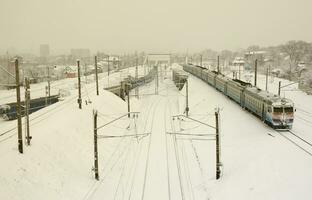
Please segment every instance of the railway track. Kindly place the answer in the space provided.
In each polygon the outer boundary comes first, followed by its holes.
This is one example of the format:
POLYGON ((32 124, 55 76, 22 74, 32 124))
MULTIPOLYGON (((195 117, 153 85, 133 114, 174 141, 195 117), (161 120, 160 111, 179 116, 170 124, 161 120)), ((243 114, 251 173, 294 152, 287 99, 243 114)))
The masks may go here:
POLYGON ((286 130, 284 131, 280 130, 276 130, 277 134, 278 133, 287 140, 306 153, 310 156, 312 157, 312 142, 309 141, 305 139, 293 131, 291 130, 286 130))

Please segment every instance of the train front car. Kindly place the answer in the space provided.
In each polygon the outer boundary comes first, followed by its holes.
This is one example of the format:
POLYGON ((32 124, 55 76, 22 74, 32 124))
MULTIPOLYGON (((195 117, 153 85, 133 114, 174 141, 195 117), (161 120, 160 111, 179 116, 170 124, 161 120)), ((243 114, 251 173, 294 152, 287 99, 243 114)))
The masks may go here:
POLYGON ((291 129, 293 125, 294 117, 294 104, 291 100, 283 98, 279 98, 278 100, 272 103, 271 109, 269 109, 271 114, 270 121, 271 124, 274 129, 291 129))

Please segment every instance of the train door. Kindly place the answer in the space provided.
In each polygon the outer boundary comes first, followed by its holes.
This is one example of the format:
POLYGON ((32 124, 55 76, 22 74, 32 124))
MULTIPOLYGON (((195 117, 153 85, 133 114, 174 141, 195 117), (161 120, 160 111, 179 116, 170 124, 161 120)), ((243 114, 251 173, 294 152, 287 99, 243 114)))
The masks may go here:
POLYGON ((266 109, 266 104, 263 100, 261 104, 262 104, 262 121, 265 121, 265 115, 266 111, 267 107, 266 109))

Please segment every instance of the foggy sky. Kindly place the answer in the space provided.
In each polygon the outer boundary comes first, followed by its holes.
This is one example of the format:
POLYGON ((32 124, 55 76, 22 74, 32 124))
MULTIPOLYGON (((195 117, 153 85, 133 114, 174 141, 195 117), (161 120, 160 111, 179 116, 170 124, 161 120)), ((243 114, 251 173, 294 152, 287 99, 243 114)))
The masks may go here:
POLYGON ((38 54, 40 44, 50 44, 51 53, 69 52, 69 48, 89 48, 93 51, 103 50, 112 53, 121 53, 137 51, 160 52, 189 52, 202 50, 208 48, 217 50, 245 48, 256 43, 262 46, 278 45, 289 40, 301 40, 312 41, 312 0, 306 0, 184 0, 110 0, 0 0, 0 51, 4 52, 13 48, 38 54))

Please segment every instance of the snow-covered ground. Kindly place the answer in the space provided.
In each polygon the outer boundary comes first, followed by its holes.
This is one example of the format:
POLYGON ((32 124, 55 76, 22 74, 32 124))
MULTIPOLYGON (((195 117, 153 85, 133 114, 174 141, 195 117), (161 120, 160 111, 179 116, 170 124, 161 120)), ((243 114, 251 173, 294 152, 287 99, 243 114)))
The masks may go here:
MULTIPOLYGON (((99 154, 100 181, 96 181, 92 170, 93 162, 93 130, 92 113, 95 108, 99 113, 98 126, 102 125, 127 112, 127 104, 114 95, 101 90, 99 96, 95 95, 94 83, 86 84, 87 90, 83 91, 84 99, 90 99, 93 103, 84 106, 80 111, 76 101, 76 89, 72 88, 71 95, 64 100, 41 110, 31 115, 31 134, 33 138, 31 147, 24 147, 25 153, 20 155, 17 150, 17 141, 16 130, 0 137, 0 152, 1 158, 0 173, 0 199, 132 199, 219 199, 311 199, 312 195, 310 188, 312 181, 312 157, 297 147, 232 101, 202 81, 191 75, 189 77, 189 97, 190 117, 212 125, 215 123, 214 114, 216 106, 221 109, 221 158, 223 165, 221 179, 215 181, 215 141, 206 139, 214 138, 210 135, 202 137, 169 134, 171 133, 194 134, 215 134, 214 130, 187 119, 179 120, 171 117, 183 113, 185 106, 185 88, 178 92, 171 79, 171 72, 162 75, 159 80, 158 95, 155 94, 155 81, 139 88, 140 99, 131 98, 131 111, 139 112, 138 117, 123 118, 99 130, 98 134, 119 136, 124 135, 145 134, 135 137, 102 138, 98 140, 99 154)), ((293 99, 297 108, 294 131, 310 141, 312 129, 308 122, 297 120, 297 115, 311 122, 312 105, 311 97, 299 91, 284 92, 287 98, 293 99)), ((16 122, 0 122, 1 132, 14 126, 16 122)), ((276 91, 277 79, 269 85, 269 90, 276 91)), ((259 86, 262 87, 265 79, 259 75, 259 86)), ((116 73, 116 80, 123 75, 116 73)), ((104 78, 101 83, 109 82, 104 78)))

